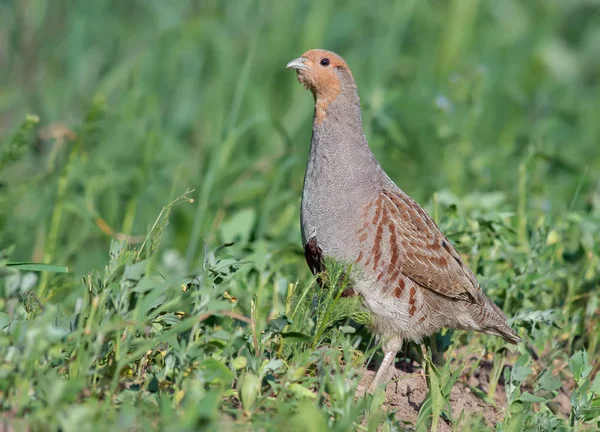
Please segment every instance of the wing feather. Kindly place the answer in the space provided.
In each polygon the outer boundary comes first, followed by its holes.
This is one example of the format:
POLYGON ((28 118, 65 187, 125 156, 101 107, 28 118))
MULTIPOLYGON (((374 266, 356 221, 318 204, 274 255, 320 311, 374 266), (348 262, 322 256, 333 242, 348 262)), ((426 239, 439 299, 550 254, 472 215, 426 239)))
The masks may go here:
MULTIPOLYGON (((416 202, 401 191, 384 190, 378 198, 375 243, 373 249, 378 260, 383 256, 391 256, 388 263, 375 262, 374 267, 379 267, 383 271, 388 272, 398 266, 401 272, 393 272, 397 278, 407 277, 420 286, 444 296, 481 304, 481 289, 475 277, 450 242, 442 233, 432 219, 416 202), (389 246, 392 252, 382 254, 380 249, 383 245, 381 241, 382 231, 387 231, 385 236, 390 238, 389 246)), ((393 284, 398 281, 388 281, 393 284)))

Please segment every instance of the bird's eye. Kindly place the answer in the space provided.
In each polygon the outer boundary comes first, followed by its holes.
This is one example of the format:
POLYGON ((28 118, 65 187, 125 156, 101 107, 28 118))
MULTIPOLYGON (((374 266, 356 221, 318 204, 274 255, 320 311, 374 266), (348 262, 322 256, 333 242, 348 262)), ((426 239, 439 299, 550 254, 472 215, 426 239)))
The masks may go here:
POLYGON ((323 66, 328 66, 330 64, 330 60, 328 58, 324 58, 320 60, 320 65, 323 66))

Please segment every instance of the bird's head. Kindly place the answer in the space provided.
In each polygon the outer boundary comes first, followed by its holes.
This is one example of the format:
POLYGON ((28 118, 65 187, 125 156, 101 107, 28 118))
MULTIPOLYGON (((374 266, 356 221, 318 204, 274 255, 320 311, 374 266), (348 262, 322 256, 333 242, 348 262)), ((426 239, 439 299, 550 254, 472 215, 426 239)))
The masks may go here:
MULTIPOLYGON (((306 52, 300 57, 293 60, 287 63, 286 67, 296 69, 299 82, 312 92, 316 103, 317 115, 321 114, 323 116, 329 104, 338 97, 338 95, 348 88, 354 93, 356 91, 353 78, 348 66, 342 57, 333 52, 321 49, 314 49, 306 52)), ((322 121, 323 117, 317 117, 318 122, 322 121)))

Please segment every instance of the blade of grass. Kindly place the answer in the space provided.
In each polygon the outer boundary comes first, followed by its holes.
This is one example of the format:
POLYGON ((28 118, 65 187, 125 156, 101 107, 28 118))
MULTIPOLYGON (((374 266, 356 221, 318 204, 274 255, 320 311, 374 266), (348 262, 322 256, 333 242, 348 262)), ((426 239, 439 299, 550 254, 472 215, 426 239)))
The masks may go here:
POLYGON ((61 273, 68 273, 68 267, 57 265, 41 263, 27 262, 10 262, 6 264, 7 266, 21 270, 28 271, 42 272, 61 273))

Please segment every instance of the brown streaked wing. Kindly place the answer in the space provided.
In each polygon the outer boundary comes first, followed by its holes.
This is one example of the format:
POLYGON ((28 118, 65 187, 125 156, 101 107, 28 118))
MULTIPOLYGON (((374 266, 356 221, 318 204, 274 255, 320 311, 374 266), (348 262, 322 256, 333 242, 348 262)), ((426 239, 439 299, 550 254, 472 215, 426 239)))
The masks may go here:
MULTIPOLYGON (((382 236, 380 227, 386 231, 385 236, 390 239, 389 243, 384 245, 380 241, 381 246, 392 246, 390 263, 380 267, 380 271, 390 272, 394 279, 388 281, 394 285, 400 276, 398 271, 421 286, 444 296, 480 304, 480 287, 475 277, 452 245, 425 211, 413 200, 404 193, 384 190, 378 198, 376 205, 381 208, 382 217, 377 219, 376 240, 382 236), (394 250, 394 243, 398 250, 394 250)), ((381 255, 381 250, 374 251, 377 257, 381 255)))

